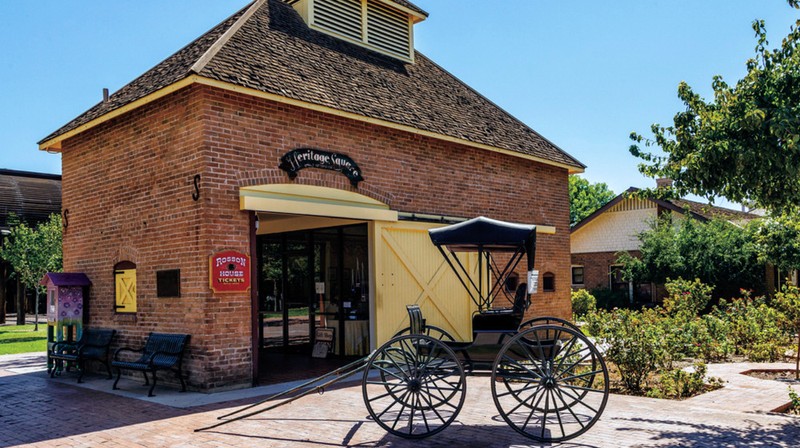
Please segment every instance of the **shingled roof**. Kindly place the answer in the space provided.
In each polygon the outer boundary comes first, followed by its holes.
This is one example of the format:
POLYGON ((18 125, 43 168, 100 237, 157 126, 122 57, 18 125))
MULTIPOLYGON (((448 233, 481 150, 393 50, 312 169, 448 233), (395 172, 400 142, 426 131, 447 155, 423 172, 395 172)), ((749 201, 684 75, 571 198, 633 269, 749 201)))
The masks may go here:
POLYGON ((62 136, 120 108, 193 75, 259 91, 376 120, 409 127, 437 135, 509 151, 568 168, 570 172, 581 172, 584 165, 418 52, 415 53, 415 63, 406 63, 310 29, 291 6, 278 0, 257 0, 124 87, 39 142, 42 148, 49 148, 62 136))
POLYGON ((33 225, 48 219, 51 213, 61 214, 61 175, 56 175, 12 170, 0 169, 0 229, 6 229, 10 228, 9 216, 13 214, 23 222, 33 225))
MULTIPOLYGON (((755 219, 761 218, 761 216, 753 213, 735 210, 704 203, 683 199, 661 199, 644 197, 641 199, 652 202, 655 205, 674 212, 690 216, 703 222, 714 219, 719 219, 733 223, 739 224, 746 223, 755 219)), ((570 228, 573 233, 583 227, 593 220, 631 195, 641 190, 635 187, 631 187, 614 198, 603 206, 570 228)))

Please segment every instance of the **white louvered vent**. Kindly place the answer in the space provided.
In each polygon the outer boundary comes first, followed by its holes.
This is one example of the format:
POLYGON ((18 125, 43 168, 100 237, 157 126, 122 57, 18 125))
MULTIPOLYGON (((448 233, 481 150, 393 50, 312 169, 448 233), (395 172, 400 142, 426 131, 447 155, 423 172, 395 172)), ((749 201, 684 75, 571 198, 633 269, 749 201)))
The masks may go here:
POLYGON ((414 62, 413 43, 413 24, 425 19, 426 13, 407 8, 404 3, 396 0, 282 0, 294 8, 311 28, 337 37, 350 42, 408 62, 414 62))
POLYGON ((362 41, 362 7, 361 0, 316 0, 314 3, 314 24, 319 27, 342 35, 358 41, 362 41))
POLYGON ((376 1, 369 0, 367 4, 367 43, 390 53, 406 58, 410 58, 410 34, 409 19, 408 15, 396 10, 376 1))

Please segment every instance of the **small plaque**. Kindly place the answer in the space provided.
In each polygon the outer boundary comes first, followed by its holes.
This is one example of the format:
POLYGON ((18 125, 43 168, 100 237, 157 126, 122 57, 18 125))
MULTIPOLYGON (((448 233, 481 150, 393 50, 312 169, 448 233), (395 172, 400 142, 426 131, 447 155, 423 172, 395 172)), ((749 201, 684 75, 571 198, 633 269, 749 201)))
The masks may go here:
POLYGON ((157 297, 180 297, 180 269, 175 269, 173 270, 167 270, 157 271, 156 275, 157 277, 157 297))

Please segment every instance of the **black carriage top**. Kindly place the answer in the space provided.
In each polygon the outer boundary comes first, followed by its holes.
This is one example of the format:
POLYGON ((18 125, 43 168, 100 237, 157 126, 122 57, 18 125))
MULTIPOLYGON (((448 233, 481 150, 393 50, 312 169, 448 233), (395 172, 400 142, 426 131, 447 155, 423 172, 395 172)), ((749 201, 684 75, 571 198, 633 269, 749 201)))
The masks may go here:
POLYGON ((538 281, 538 273, 534 269, 536 241, 536 226, 506 222, 483 217, 477 217, 464 222, 440 228, 428 230, 430 237, 469 294, 481 313, 490 310, 495 299, 502 294, 513 301, 505 285, 524 255, 527 259, 528 283, 519 285, 517 293, 526 295, 525 299, 529 303, 530 295, 536 292, 538 281), (456 253, 478 253, 478 272, 477 283, 456 253), (493 254, 505 254, 508 260, 503 268, 499 267, 493 254))

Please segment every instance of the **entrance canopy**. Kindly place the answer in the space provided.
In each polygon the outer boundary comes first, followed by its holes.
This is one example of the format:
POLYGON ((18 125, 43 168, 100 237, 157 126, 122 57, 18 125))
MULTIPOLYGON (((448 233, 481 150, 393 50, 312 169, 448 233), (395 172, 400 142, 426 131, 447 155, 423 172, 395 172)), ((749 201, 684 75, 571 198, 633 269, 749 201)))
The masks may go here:
POLYGON ((355 192, 325 187, 293 184, 272 184, 240 188, 240 209, 245 210, 276 213, 332 217, 361 220, 398 221, 398 213, 390 209, 388 205, 364 195, 355 192))

